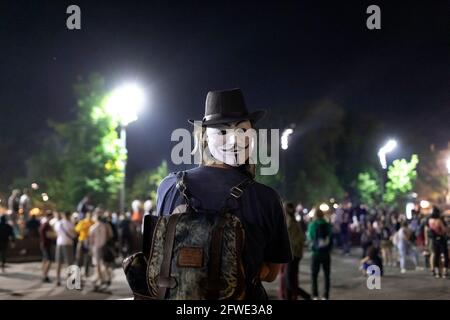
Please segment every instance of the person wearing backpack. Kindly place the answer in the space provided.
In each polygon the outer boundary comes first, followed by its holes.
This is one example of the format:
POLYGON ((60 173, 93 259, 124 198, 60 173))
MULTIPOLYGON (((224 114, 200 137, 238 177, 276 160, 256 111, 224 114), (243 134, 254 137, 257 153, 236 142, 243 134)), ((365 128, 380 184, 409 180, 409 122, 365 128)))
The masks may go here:
POLYGON ((150 249, 144 241, 144 256, 140 260, 126 259, 124 267, 130 286, 139 285, 145 291, 143 280, 132 280, 129 276, 135 264, 147 271, 146 278, 150 297, 154 299, 231 299, 268 300, 262 281, 270 282, 275 280, 282 264, 289 262, 292 256, 282 204, 279 196, 275 190, 255 181, 255 165, 248 162, 252 143, 240 133, 252 129, 257 120, 263 116, 263 111, 248 113, 241 90, 210 91, 206 97, 205 115, 202 121, 188 121, 195 126, 196 151, 203 157, 200 166, 183 172, 172 173, 162 181, 157 191, 156 216, 160 216, 153 231, 149 231, 154 224, 149 222, 153 215, 147 215, 144 222, 144 239, 153 239, 150 249), (143 267, 148 256, 148 268, 143 267))
POLYGON ((308 225, 308 230, 307 235, 310 242, 312 253, 311 265, 312 285, 312 290, 313 300, 317 300, 319 296, 317 282, 320 269, 322 267, 324 272, 325 282, 324 294, 322 298, 324 300, 329 300, 330 284, 330 272, 331 258, 330 254, 332 246, 332 225, 325 220, 323 211, 316 207, 314 214, 314 221, 308 225))

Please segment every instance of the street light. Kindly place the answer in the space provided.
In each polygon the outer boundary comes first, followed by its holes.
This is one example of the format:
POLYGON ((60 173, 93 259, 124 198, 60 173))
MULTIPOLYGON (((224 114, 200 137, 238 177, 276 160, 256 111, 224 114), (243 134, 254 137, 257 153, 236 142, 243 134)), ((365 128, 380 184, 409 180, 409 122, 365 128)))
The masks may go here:
POLYGON ((387 168, 386 154, 391 152, 397 147, 397 143, 396 140, 390 139, 384 146, 379 149, 378 154, 382 168, 385 169, 387 168))
POLYGON ((283 150, 287 150, 288 148, 288 139, 290 135, 294 132, 292 128, 288 128, 284 130, 281 136, 281 147, 283 150))
MULTIPOLYGON (((282 150, 287 150, 289 146, 288 141, 289 143, 289 136, 293 134, 294 131, 293 128, 287 128, 283 130, 281 137, 281 146, 282 150)), ((285 174, 283 185, 283 191, 284 197, 287 197, 287 174, 285 174)), ((282 157, 283 164, 283 168, 284 172, 287 172, 287 154, 282 157)))
POLYGON ((383 201, 384 187, 385 182, 386 178, 386 174, 385 170, 387 169, 387 165, 386 154, 391 152, 397 147, 397 143, 395 139, 391 139, 387 141, 387 142, 384 146, 379 149, 378 154, 378 155, 382 169, 383 169, 381 173, 381 202, 383 201))
POLYGON ((126 139, 126 128, 128 124, 137 120, 138 118, 138 113, 142 107, 145 101, 145 94, 141 87, 134 83, 127 83, 113 90, 106 102, 105 109, 107 113, 111 115, 114 119, 120 123, 120 141, 123 158, 122 168, 123 172, 123 178, 120 190, 120 212, 124 214, 125 204, 125 181, 127 156, 126 139))

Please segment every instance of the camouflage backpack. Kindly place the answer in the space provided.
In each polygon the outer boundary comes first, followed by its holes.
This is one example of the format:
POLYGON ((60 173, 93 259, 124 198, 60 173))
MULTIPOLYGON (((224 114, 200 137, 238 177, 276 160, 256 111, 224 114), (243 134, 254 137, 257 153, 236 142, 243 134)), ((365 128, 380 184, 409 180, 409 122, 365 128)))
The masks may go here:
POLYGON ((227 205, 229 199, 239 200, 245 189, 253 180, 247 179, 230 189, 230 193, 225 201, 225 206, 216 212, 207 212, 193 207, 186 185, 185 172, 180 172, 178 176, 177 188, 186 201, 186 208, 185 212, 160 217, 156 223, 151 246, 146 275, 149 297, 153 299, 181 299, 206 300, 243 299, 245 291, 245 279, 242 261, 242 252, 244 244, 244 229, 239 219, 227 205))

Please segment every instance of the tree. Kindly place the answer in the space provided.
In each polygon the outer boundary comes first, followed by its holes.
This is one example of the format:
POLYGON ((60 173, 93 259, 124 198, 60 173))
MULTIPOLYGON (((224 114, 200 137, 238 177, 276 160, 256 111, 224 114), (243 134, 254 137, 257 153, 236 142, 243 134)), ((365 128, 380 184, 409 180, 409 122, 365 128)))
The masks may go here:
POLYGON ((387 176, 388 174, 388 180, 386 184, 385 192, 383 196, 383 200, 388 204, 396 206, 399 206, 400 203, 409 192, 413 189, 415 181, 417 177, 417 173, 416 168, 419 162, 419 159, 417 155, 413 154, 409 162, 405 159, 399 159, 395 160, 391 166, 389 166, 387 176))
POLYGON ((373 207, 379 198, 380 194, 381 194, 379 177, 374 169, 362 172, 359 173, 355 184, 359 199, 363 203, 369 206, 369 207, 373 207))
POLYGON ((259 169, 257 169, 256 172, 256 176, 255 180, 256 180, 261 183, 274 189, 275 190, 280 190, 282 189, 283 177, 280 171, 277 174, 273 175, 262 175, 259 173, 259 169))
POLYGON ((38 181, 50 198, 60 210, 71 210, 84 195, 89 194, 94 202, 108 207, 117 206, 117 197, 123 176, 123 165, 126 155, 121 150, 117 131, 118 123, 111 118, 105 111, 105 104, 107 96, 103 79, 97 75, 93 75, 86 81, 80 78, 74 89, 77 97, 75 119, 67 122, 59 123, 49 120, 49 125, 53 130, 53 134, 46 139, 39 154, 32 157, 28 162, 28 175, 31 180, 38 181))
POLYGON ((445 162, 449 153, 447 150, 435 150, 434 147, 421 154, 420 162, 417 169, 416 191, 420 196, 429 200, 435 203, 445 203, 445 198, 447 190, 447 178, 448 174, 445 162))
POLYGON ((167 163, 164 159, 161 164, 156 168, 152 170, 138 174, 135 178, 131 188, 129 201, 136 199, 145 199, 149 197, 155 202, 157 189, 162 180, 168 175, 168 167, 167 163))
POLYGON ((318 147, 311 147, 309 157, 305 159, 303 168, 298 171, 295 187, 295 198, 300 200, 305 206, 310 207, 317 205, 323 202, 328 202, 331 197, 338 201, 344 197, 344 191, 337 176, 336 176, 333 164, 326 156, 324 152, 318 147))

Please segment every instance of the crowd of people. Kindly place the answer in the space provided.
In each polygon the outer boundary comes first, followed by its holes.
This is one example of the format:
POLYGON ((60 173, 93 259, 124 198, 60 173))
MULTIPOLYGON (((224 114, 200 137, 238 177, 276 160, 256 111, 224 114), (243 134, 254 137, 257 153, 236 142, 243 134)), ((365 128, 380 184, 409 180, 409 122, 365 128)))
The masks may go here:
POLYGON ((281 272, 280 295, 282 299, 297 299, 297 295, 305 299, 319 299, 319 291, 317 285, 317 280, 321 268, 324 273, 324 291, 321 299, 328 299, 330 292, 331 254, 332 250, 345 256, 350 255, 357 247, 360 255, 359 268, 363 275, 372 275, 373 266, 378 267, 378 275, 383 276, 385 267, 398 268, 399 272, 403 274, 414 267, 417 271, 427 269, 434 278, 448 278, 449 253, 448 242, 450 230, 444 217, 438 207, 434 206, 429 213, 421 212, 419 207, 411 212, 410 217, 395 211, 389 212, 382 210, 370 210, 364 205, 354 207, 349 201, 341 205, 333 205, 330 210, 323 211, 318 207, 307 212, 300 204, 296 206, 292 203, 285 203, 286 220, 294 259, 283 267, 281 272), (303 251, 307 246, 311 252, 311 295, 298 285, 299 264, 303 256, 303 251))
POLYGON ((30 213, 31 207, 31 200, 26 189, 21 196, 19 189, 13 191, 8 201, 8 211, 0 217, 0 260, 2 269, 4 273, 8 249, 13 248, 18 240, 25 239, 39 240, 42 259, 42 282, 47 283, 53 282, 49 275, 53 262, 55 263, 55 281, 57 286, 61 286, 63 279, 62 272, 64 267, 76 265, 80 268, 83 284, 86 279, 91 279, 95 290, 103 290, 111 285, 113 268, 121 265, 122 260, 133 252, 139 250, 141 239, 142 215, 152 213, 152 203, 149 199, 143 204, 138 200, 133 201, 131 205, 132 210, 123 214, 108 211, 92 204, 89 196, 84 197, 79 203, 75 211, 59 212, 51 210, 47 210, 40 214, 30 213))
MULTIPOLYGON (((425 214, 418 209, 412 212, 409 218, 395 211, 369 210, 365 205, 353 206, 349 201, 343 204, 331 206, 328 210, 322 210, 318 207, 308 211, 303 208, 301 204, 285 203, 286 223, 290 241, 293 259, 281 268, 280 279, 280 295, 282 299, 295 300, 300 297, 304 299, 319 299, 318 277, 322 268, 324 275, 324 290, 321 299, 329 299, 330 293, 332 264, 331 259, 331 251, 347 256, 359 247, 360 261, 359 268, 363 275, 368 275, 370 266, 378 266, 381 277, 386 267, 399 268, 399 273, 406 273, 410 266, 420 270, 427 269, 434 278, 446 278, 448 274, 449 255, 447 242, 450 230, 440 210, 435 206, 430 213, 425 214), (300 263, 307 248, 311 253, 311 293, 301 288, 298 281, 300 263)), ((61 285, 63 267, 75 264, 81 268, 83 280, 90 278, 96 290, 106 289, 111 283, 113 268, 118 266, 122 260, 133 252, 140 250, 142 239, 142 222, 144 216, 153 212, 153 202, 149 199, 143 202, 135 199, 131 204, 131 211, 124 214, 117 214, 92 205, 89 196, 84 197, 77 206, 75 212, 59 212, 48 210, 39 216, 30 213, 31 201, 28 191, 13 190, 8 202, 8 212, 0 217, 0 260, 3 273, 5 266, 7 249, 14 246, 16 240, 22 238, 39 239, 42 256, 42 281, 46 283, 52 282, 49 275, 53 261, 56 265, 55 280, 57 286, 61 285)))

